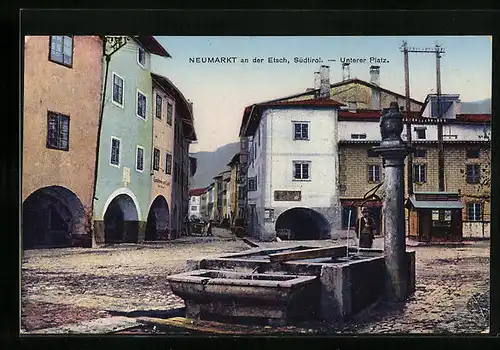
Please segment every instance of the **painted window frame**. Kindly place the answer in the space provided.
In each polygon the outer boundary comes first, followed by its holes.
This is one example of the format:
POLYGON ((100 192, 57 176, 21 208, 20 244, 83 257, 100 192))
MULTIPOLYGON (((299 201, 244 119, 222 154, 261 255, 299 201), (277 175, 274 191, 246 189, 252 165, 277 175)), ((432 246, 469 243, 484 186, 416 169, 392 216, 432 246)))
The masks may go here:
POLYGON ((51 149, 65 151, 69 151, 70 135, 70 116, 55 111, 47 110, 47 127, 46 144, 46 148, 51 149), (56 146, 49 141, 51 140, 50 133, 51 133, 50 126, 52 118, 57 118, 56 138, 57 144, 56 146), (62 147, 59 143, 61 137, 62 131, 61 122, 63 119, 67 120, 67 128, 66 147, 62 147))
POLYGON ((160 120, 162 119, 163 105, 163 97, 161 94, 157 93, 155 95, 155 117, 160 120))
POLYGON ((292 130, 293 140, 296 141, 310 141, 310 121, 292 121, 292 130), (298 138, 296 131, 297 125, 300 125, 300 135, 298 138), (306 130, 306 134, 304 137, 304 126, 307 126, 306 130))
POLYGON ((256 191, 257 191, 257 177, 255 176, 248 179, 248 187, 247 187, 249 192, 256 191))
POLYGON ((49 48, 48 59, 52 62, 63 66, 69 68, 73 68, 74 56, 74 36, 49 36, 49 48), (55 38, 56 37, 60 37, 61 39, 62 51, 61 50, 62 61, 57 60, 57 59, 52 56, 53 50, 52 46, 53 44, 53 38, 55 38), (71 39, 71 63, 68 63, 70 64, 64 62, 64 42, 65 38, 67 38, 71 39))
POLYGON ((144 156, 145 152, 145 148, 143 146, 139 145, 137 145, 136 148, 136 162, 135 167, 136 171, 137 171, 142 173, 144 170, 144 161, 145 157, 144 156), (139 169, 138 167, 139 163, 138 162, 139 150, 142 150, 142 169, 139 169))
POLYGON ((152 166, 153 171, 158 171, 160 170, 161 156, 161 150, 158 148, 154 147, 153 149, 152 166), (156 158, 156 154, 158 154, 158 157, 156 158), (158 159, 158 162, 155 160, 158 159))
POLYGON ((136 116, 140 119, 144 121, 148 120, 147 119, 147 96, 145 93, 138 89, 136 89, 136 116), (145 96, 144 97, 144 116, 141 116, 139 113, 139 95, 145 96))
POLYGON ((172 155, 171 153, 167 151, 166 153, 165 160, 166 161, 165 168, 165 173, 168 175, 172 175, 172 163, 173 165, 172 155))
POLYGON ((466 164, 466 182, 469 184, 479 184, 481 180, 481 164, 477 163, 468 163, 470 164, 466 164), (473 175, 469 176, 469 168, 472 169, 477 169, 477 171, 473 171, 474 173, 473 175))
POLYGON ((483 213, 483 203, 479 202, 468 202, 466 205, 466 209, 467 221, 482 221, 483 213), (478 207, 479 208, 477 212, 476 209, 473 209, 473 216, 471 219, 470 213, 471 215, 470 208, 476 208, 478 207))
POLYGON ((115 136, 111 136, 110 149, 110 153, 109 164, 114 167, 120 168, 121 166, 121 160, 122 154, 121 150, 122 150, 121 140, 122 139, 115 136), (118 164, 115 164, 112 162, 113 158, 113 140, 117 140, 118 142, 118 164))
POLYGON ((111 98, 113 103, 119 107, 123 109, 124 108, 125 98, 125 79, 115 72, 112 72, 112 82, 111 80, 112 88, 112 94, 111 98), (121 99, 121 103, 115 100, 115 76, 122 80, 122 84, 121 99))
POLYGON ((311 181, 311 161, 299 160, 295 160, 293 161, 292 162, 292 177, 293 181, 311 181), (296 171, 296 165, 301 165, 301 171, 300 169, 301 177, 299 178, 295 177, 296 174, 295 169, 296 171), (304 165, 307 165, 307 169, 308 177, 306 178, 303 177, 304 169, 304 165))
POLYGON ((146 69, 147 61, 147 51, 140 45, 138 45, 137 56, 136 54, 137 62, 138 64, 141 68, 146 69), (140 61, 140 54, 142 50, 144 53, 144 63, 143 65, 140 61))
POLYGON ((427 182, 427 164, 419 163, 415 164, 413 164, 413 182, 418 184, 422 184, 427 182))
POLYGON ((368 164, 367 167, 367 177, 368 183, 375 183, 377 184, 381 182, 381 168, 380 164, 368 164), (376 169, 373 171, 372 173, 372 169, 376 169), (378 177, 377 179, 377 175, 378 173, 378 177))

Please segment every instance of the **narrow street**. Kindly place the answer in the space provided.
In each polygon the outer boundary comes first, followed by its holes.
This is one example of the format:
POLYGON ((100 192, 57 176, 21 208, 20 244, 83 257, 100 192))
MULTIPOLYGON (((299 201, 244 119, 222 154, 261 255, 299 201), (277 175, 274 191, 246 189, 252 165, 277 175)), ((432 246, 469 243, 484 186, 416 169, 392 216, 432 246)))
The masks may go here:
MULTIPOLYGON (((215 228, 213 237, 183 237, 175 241, 152 244, 138 244, 110 246, 96 249, 72 248, 24 251, 22 258, 22 331, 26 332, 112 316, 142 316, 147 314, 158 317, 170 310, 183 307, 183 301, 171 293, 167 280, 168 275, 186 271, 186 260, 244 251, 250 248, 246 243, 232 235, 226 230, 215 228)), ((416 265, 416 292, 405 305, 379 303, 343 324, 330 325, 309 323, 286 328, 301 333, 382 333, 386 332, 425 333, 431 332, 478 333, 487 328, 489 323, 489 241, 468 243, 462 247, 415 247, 417 260, 416 265)), ((314 242, 301 242, 261 243, 262 247, 286 246, 293 244, 308 245, 314 242)), ((345 243, 334 241, 321 241, 321 245, 345 243)))

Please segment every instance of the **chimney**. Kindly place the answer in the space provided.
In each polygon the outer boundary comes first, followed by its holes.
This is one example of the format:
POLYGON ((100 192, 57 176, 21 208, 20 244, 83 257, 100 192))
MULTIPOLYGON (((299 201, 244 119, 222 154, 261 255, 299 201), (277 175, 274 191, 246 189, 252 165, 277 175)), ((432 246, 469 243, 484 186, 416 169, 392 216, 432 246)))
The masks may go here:
POLYGON ((319 96, 319 92, 321 84, 321 76, 319 70, 318 72, 314 72, 314 90, 316 90, 315 94, 315 98, 318 98, 319 96))
POLYGON ((370 66, 370 83, 374 84, 378 86, 380 85, 380 66, 372 66, 374 65, 370 66))
POLYGON ((348 104, 348 111, 352 113, 356 113, 357 109, 357 102, 355 101, 349 101, 348 104))
POLYGON ((330 76, 329 66, 323 65, 320 68, 320 75, 321 79, 320 84, 320 98, 330 98, 330 79, 329 74, 330 76))
POLYGON ((350 79, 350 63, 342 63, 342 81, 344 81, 350 79))

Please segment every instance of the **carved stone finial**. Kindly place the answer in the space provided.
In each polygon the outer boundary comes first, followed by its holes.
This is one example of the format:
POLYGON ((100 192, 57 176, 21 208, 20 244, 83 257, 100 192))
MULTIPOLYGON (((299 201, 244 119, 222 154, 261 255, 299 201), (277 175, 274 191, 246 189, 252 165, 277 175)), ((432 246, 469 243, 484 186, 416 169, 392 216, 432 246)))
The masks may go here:
POLYGON ((383 142, 386 141, 397 141, 402 142, 401 135, 403 128, 403 117, 399 110, 397 102, 391 102, 390 107, 383 110, 383 114, 380 120, 380 130, 383 142))

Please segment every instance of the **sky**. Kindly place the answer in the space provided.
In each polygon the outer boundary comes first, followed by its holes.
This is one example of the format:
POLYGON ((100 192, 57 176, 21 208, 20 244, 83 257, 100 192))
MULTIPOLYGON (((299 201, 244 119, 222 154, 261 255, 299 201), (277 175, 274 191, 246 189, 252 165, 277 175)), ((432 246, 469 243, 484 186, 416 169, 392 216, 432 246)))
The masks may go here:
MULTIPOLYGON (((314 85, 314 72, 319 70, 319 65, 330 65, 330 83, 342 81, 341 58, 367 59, 365 63, 350 63, 351 77, 369 81, 369 67, 373 64, 380 65, 380 86, 404 95, 404 69, 403 54, 400 50, 402 41, 406 40, 410 48, 432 48, 439 43, 445 50, 441 60, 441 85, 442 93, 460 94, 461 101, 466 102, 491 98, 492 60, 492 44, 490 36, 448 36, 404 37, 400 36, 386 37, 325 37, 185 37, 155 36, 172 57, 166 58, 153 55, 152 64, 153 72, 166 76, 181 90, 185 97, 193 102, 195 128, 199 142, 190 146, 190 152, 213 151, 225 144, 238 141, 238 134, 244 108, 255 103, 303 92, 314 85), (196 63, 189 60, 204 57, 236 57, 232 63, 196 63), (322 63, 294 63, 294 57, 322 59, 322 63), (288 59, 286 63, 268 63, 268 57, 288 59), (370 63, 370 57, 383 59, 377 63, 370 63), (253 62, 254 58, 263 58, 262 63, 253 62), (240 60, 248 59, 247 63, 240 60)), ((409 53, 410 93, 412 98, 423 101, 427 94, 436 92, 436 55, 409 53)))

